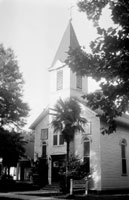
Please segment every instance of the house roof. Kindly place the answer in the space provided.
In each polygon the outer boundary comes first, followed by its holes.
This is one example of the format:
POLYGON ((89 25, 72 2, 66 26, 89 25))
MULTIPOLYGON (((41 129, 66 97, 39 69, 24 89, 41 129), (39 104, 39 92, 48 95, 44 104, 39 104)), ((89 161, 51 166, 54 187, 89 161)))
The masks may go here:
POLYGON ((66 59, 68 55, 67 54, 67 53, 69 49, 70 48, 74 49, 78 47, 79 47, 79 43, 76 36, 75 32, 72 25, 71 20, 70 20, 66 29, 63 36, 59 46, 56 53, 51 66, 49 69, 50 70, 52 69, 57 60, 60 60, 63 64, 66 59))
POLYGON ((29 128, 33 130, 35 129, 35 128, 39 123, 49 112, 49 110, 47 106, 36 119, 30 126, 29 128))
MULTIPOLYGON (((120 125, 128 126, 129 128, 129 115, 128 114, 124 114, 124 112, 121 116, 117 116, 114 120, 115 120, 117 124, 122 124, 120 125)), ((103 111, 99 109, 98 109, 95 111, 98 116, 101 116, 103 113, 103 111)))
POLYGON ((117 123, 125 125, 129 127, 129 115, 127 114, 122 114, 122 116, 116 118, 116 121, 117 123))
MULTIPOLYGON (((49 114, 53 114, 54 113, 50 113, 50 109, 51 111, 53 110, 48 107, 50 106, 46 107, 36 119, 30 126, 29 128, 33 130, 35 129, 38 124, 39 124, 41 120, 45 118, 45 116, 49 114)), ((122 114, 122 116, 118 117, 115 118, 115 121, 119 124, 129 127, 129 115, 125 114, 122 114)), ((84 106, 86 106, 89 110, 91 112, 95 115, 99 117, 100 116, 102 115, 103 111, 99 109, 98 109, 94 111, 89 108, 82 102, 78 101, 84 106)))

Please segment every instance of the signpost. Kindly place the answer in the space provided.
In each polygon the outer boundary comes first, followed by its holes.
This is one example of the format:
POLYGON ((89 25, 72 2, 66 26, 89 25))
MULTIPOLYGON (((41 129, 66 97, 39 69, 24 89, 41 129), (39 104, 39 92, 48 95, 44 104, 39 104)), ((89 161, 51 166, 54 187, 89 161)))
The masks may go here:
POLYGON ((85 195, 88 195, 88 179, 86 178, 87 179, 76 180, 70 179, 70 195, 72 195, 74 190, 79 190, 84 189, 85 191, 85 195))

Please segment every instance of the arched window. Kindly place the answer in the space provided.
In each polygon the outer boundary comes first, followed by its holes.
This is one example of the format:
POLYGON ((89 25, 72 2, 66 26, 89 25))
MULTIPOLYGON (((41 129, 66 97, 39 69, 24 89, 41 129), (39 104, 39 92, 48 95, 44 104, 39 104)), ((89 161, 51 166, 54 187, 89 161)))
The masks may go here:
POLYGON ((121 147, 121 152, 122 166, 122 175, 126 175, 127 173, 127 168, 126 155, 126 149, 127 143, 126 139, 122 139, 120 143, 121 147))
POLYGON ((86 165, 86 172, 88 172, 89 174, 90 170, 90 142, 89 138, 85 138, 83 144, 83 150, 84 162, 86 165))
POLYGON ((46 158, 44 157, 46 157, 46 152, 47 154, 46 149, 47 149, 46 146, 46 142, 43 142, 42 145, 42 157, 46 158))

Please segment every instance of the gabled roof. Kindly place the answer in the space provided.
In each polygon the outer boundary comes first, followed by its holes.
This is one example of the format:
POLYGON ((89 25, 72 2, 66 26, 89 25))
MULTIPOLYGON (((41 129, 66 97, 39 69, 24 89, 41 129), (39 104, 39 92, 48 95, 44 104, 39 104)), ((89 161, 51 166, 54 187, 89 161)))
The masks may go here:
POLYGON ((36 119, 30 126, 29 128, 33 130, 34 130, 39 123, 49 112, 49 111, 48 107, 44 109, 41 113, 36 119))
POLYGON ((63 37, 61 41, 55 56, 51 66, 49 69, 51 70, 56 62, 58 60, 60 60, 63 64, 64 62, 65 61, 67 57, 67 53, 69 49, 70 48, 74 49, 80 46, 78 41, 74 30, 72 25, 71 20, 70 20, 65 32, 64 33, 63 37))

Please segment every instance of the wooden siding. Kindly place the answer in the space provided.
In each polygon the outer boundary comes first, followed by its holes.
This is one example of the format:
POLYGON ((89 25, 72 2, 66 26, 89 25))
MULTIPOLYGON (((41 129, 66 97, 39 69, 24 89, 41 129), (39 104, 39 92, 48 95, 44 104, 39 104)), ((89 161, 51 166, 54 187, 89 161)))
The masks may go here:
POLYGON ((102 178, 102 189, 116 189, 129 188, 129 129, 127 129, 123 127, 117 127, 117 131, 114 133, 110 135, 101 135, 101 160, 102 178), (124 138, 125 138, 127 142, 126 150, 127 166, 127 176, 122 176, 122 169, 121 150, 120 140, 124 138))

